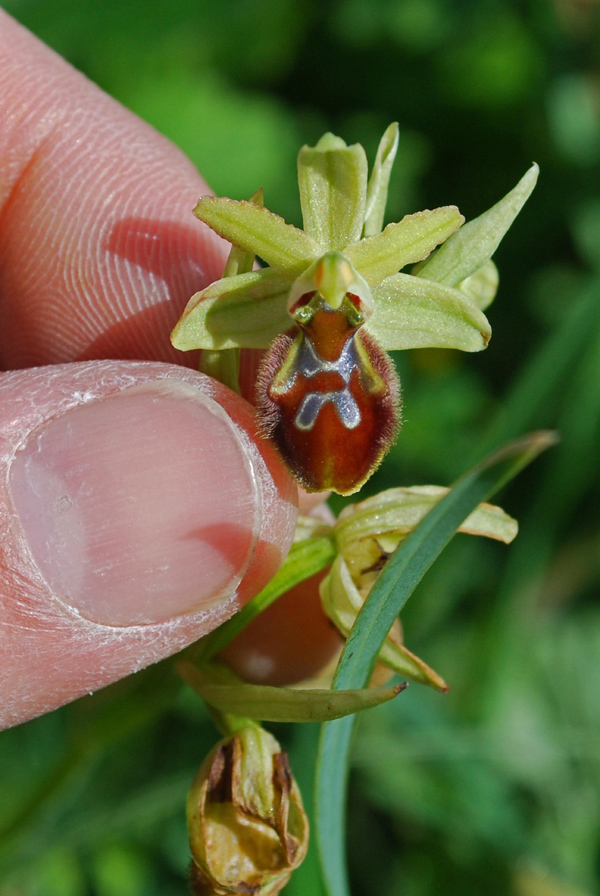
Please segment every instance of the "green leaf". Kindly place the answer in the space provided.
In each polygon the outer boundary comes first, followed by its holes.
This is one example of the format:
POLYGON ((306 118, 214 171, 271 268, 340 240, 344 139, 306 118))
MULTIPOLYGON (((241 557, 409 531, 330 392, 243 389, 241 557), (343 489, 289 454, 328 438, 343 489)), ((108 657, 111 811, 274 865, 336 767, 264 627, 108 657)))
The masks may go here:
POLYGON ((190 649, 189 654, 199 661, 206 662, 218 653, 257 616, 275 600, 298 583, 324 569, 332 563, 336 555, 336 549, 332 538, 324 535, 319 535, 293 544, 282 566, 266 586, 233 617, 190 649))
POLYGON ((365 215, 368 165, 365 152, 361 144, 349 145, 327 133, 314 147, 303 146, 298 155, 298 178, 303 219, 305 232, 315 239, 326 250, 341 251, 346 245, 360 239, 365 215))
POLYGON ((563 310, 560 323, 519 373, 492 422, 483 435, 483 444, 478 450, 489 451, 526 428, 542 425, 549 419, 554 419, 556 408, 564 399, 565 385, 572 375, 572 367, 579 359, 589 339, 591 325, 595 326, 600 319, 600 278, 596 277, 563 310))
POLYGON ((239 347, 248 348, 267 348, 276 336, 293 326, 293 322, 286 310, 290 283, 273 269, 264 269, 221 279, 192 297, 171 334, 171 341, 175 348, 184 351, 195 349, 219 350, 239 347))
POLYGON ((283 218, 252 202, 205 196, 198 201, 194 214, 221 236, 240 248, 259 256, 269 265, 291 280, 297 278, 307 266, 322 254, 322 249, 308 234, 286 223, 283 218))
POLYGON ((367 186, 367 198, 363 236, 369 237, 379 233, 382 229, 387 198, 390 175, 396 155, 399 138, 399 130, 398 125, 395 121, 386 129, 379 145, 375 163, 367 186))
POLYGON ((384 349, 389 350, 430 347, 453 348, 471 352, 483 350, 491 338, 491 328, 486 317, 471 300, 458 290, 405 274, 400 273, 389 277, 373 289, 374 300, 374 312, 367 322, 366 328, 384 349))
POLYGON ((464 219, 456 207, 450 206, 432 210, 428 210, 405 216, 400 222, 389 224, 382 232, 349 245, 343 253, 371 286, 376 284, 396 273, 407 264, 418 262, 426 258, 436 246, 443 242, 460 227, 464 219))
POLYGON ((182 677, 205 701, 220 712, 238 714, 257 721, 284 722, 321 722, 337 719, 376 706, 393 698, 407 685, 344 690, 316 689, 298 689, 238 683, 234 684, 213 683, 209 670, 208 675, 191 663, 180 662, 177 668, 182 677))
POLYGON ((477 218, 467 223, 455 234, 415 273, 421 277, 451 286, 455 286, 476 272, 490 259, 534 188, 539 174, 539 168, 535 163, 511 192, 490 209, 477 218))
MULTIPOLYGON (((544 450, 556 442, 556 435, 543 432, 527 436, 510 443, 462 476, 447 495, 430 511, 400 546, 386 565, 361 610, 341 656, 333 683, 335 689, 362 688, 369 679, 376 657, 393 622, 423 576, 451 539, 457 529, 478 504, 488 498, 544 450)), ((321 736, 316 783, 316 833, 327 896, 348 896, 348 887, 344 856, 345 792, 353 718, 349 718, 325 724, 321 736)))

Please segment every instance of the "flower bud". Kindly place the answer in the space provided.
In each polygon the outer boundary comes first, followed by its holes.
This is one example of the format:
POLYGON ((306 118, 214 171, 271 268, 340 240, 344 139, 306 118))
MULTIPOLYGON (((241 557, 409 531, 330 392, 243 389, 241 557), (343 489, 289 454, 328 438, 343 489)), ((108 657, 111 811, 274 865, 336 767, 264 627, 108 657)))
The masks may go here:
POLYGON ((308 824, 298 787, 291 775, 287 757, 276 740, 260 726, 248 726, 220 742, 203 762, 189 794, 187 811, 189 836, 192 855, 191 882, 195 896, 224 896, 231 893, 271 896, 280 892, 294 870, 305 859, 308 843, 308 824))

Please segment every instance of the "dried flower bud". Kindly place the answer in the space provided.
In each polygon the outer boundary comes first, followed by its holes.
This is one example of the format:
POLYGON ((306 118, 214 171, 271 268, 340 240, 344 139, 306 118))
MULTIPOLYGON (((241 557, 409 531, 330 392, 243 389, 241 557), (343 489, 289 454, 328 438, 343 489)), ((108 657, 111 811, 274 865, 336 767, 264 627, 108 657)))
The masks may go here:
POLYGON ((243 729, 219 743, 206 759, 199 771, 188 797, 188 827, 193 860, 191 872, 192 888, 195 896, 225 896, 230 893, 272 896, 280 892, 294 870, 305 858, 308 842, 308 825, 299 790, 290 772, 287 756, 273 737, 258 725, 243 729))

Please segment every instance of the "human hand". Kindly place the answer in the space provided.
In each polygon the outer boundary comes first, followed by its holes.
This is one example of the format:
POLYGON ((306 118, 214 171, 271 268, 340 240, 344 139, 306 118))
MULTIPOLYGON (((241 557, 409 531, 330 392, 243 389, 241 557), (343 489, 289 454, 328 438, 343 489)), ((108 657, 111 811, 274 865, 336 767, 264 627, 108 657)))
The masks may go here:
POLYGON ((0 294, 2 301, 0 401, 0 653, 0 728, 21 722, 105 685, 173 653, 219 625, 272 577, 291 543, 296 513, 296 489, 268 444, 256 437, 251 406, 221 385, 181 365, 195 361, 172 350, 167 336, 190 295, 221 275, 228 247, 190 214, 197 198, 208 189, 191 164, 174 146, 103 93, 0 10, 0 294))

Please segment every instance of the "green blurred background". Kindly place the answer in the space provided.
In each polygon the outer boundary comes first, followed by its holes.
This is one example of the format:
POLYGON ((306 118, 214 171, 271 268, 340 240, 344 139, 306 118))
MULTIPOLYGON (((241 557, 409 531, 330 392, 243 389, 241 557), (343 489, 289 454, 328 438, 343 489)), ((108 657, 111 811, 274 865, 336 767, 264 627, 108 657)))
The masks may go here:
MULTIPOLYGON (((364 144, 372 161, 379 136, 390 121, 399 120, 402 140, 390 190, 389 217, 454 202, 470 219, 508 192, 534 159, 542 167, 539 185, 497 254, 502 287, 489 313, 495 336, 483 356, 431 350, 397 356, 404 388, 405 426, 395 449, 368 486, 369 492, 399 484, 449 483, 472 462, 511 436, 540 427, 559 428, 563 441, 512 484, 499 500, 521 523, 521 533, 512 547, 458 536, 411 599, 403 618, 407 643, 450 681, 451 693, 445 697, 414 684, 398 701, 364 715, 355 741, 349 809, 349 856, 354 896, 588 896, 600 892, 600 606, 597 599, 600 573, 599 477, 600 377, 600 7, 596 0, 168 0, 8 0, 6 9, 116 98, 168 135, 191 156, 216 192, 242 199, 264 185, 267 206, 299 224, 294 155, 327 129, 364 144)), ((199 701, 159 667, 0 736, 0 896, 178 896, 184 892, 188 853, 183 808, 190 777, 216 736, 199 701)), ((275 732, 290 750, 293 765, 309 799, 316 731, 312 727, 278 728, 275 732)), ((285 891, 290 896, 320 896, 313 854, 285 891)))

